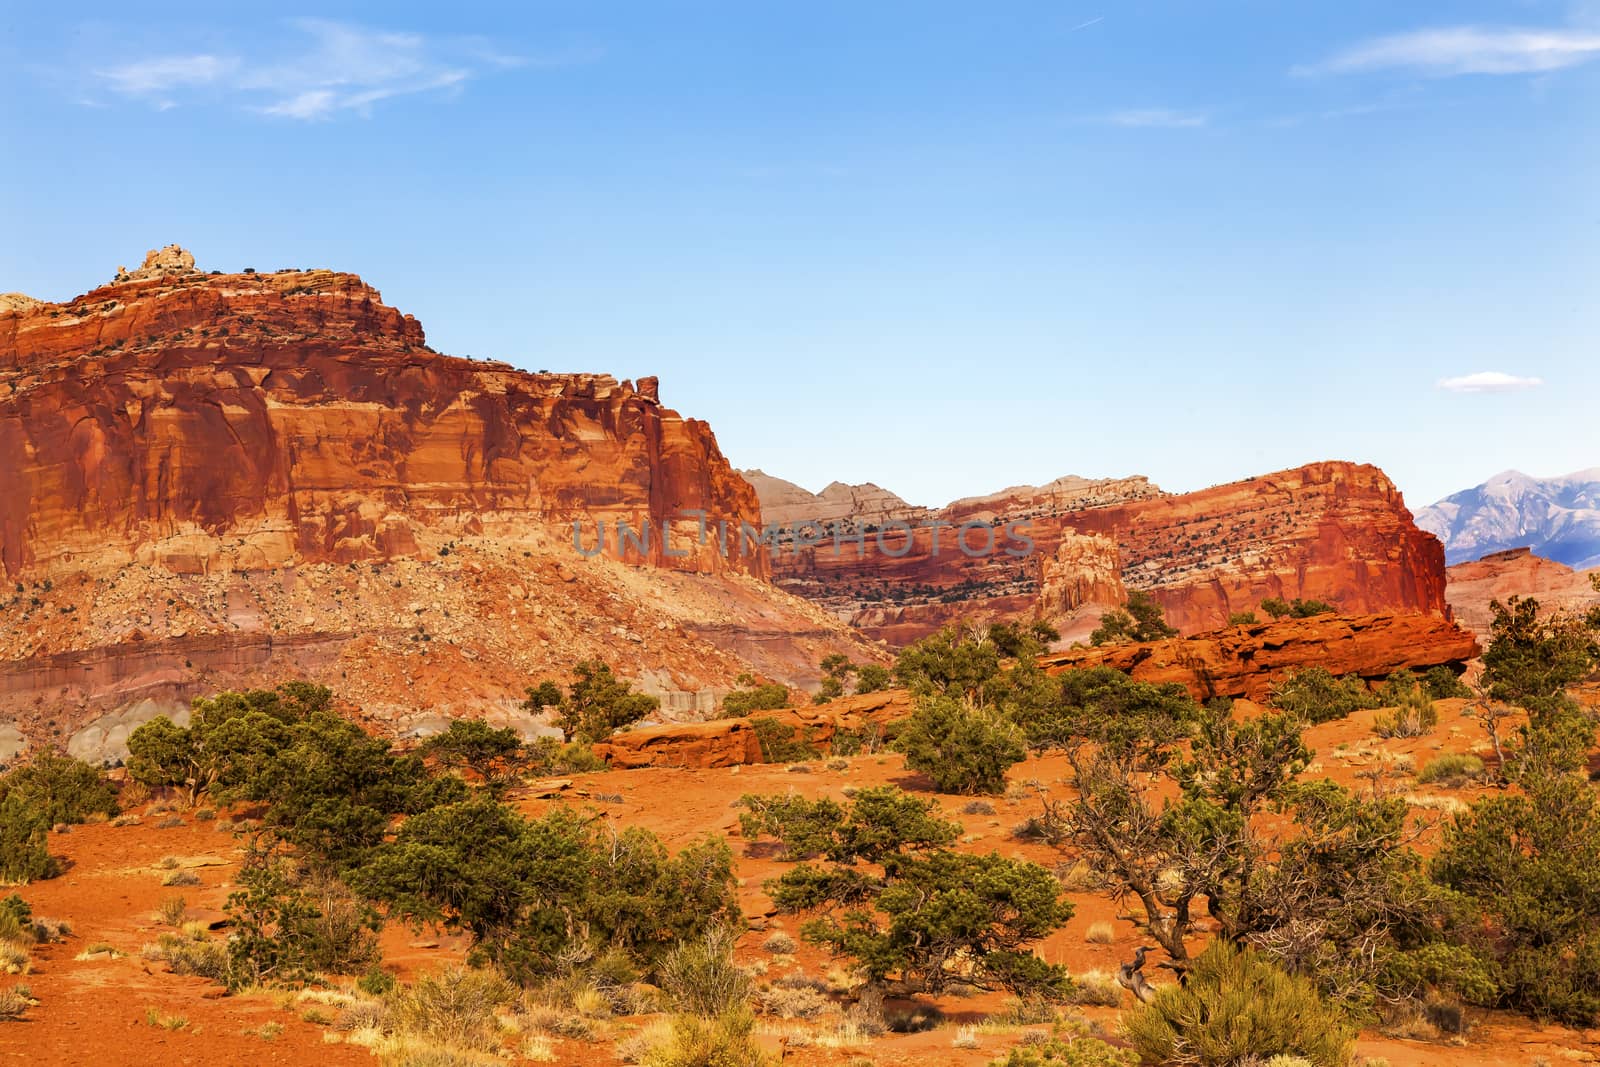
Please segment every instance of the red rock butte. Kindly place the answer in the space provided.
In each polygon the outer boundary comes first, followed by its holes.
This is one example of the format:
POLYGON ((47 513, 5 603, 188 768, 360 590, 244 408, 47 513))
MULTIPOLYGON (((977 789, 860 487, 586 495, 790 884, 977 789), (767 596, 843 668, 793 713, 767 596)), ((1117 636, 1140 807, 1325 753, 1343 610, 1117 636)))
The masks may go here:
POLYGON ((0 723, 27 734, 120 739, 130 722, 219 687, 305 676, 328 682, 402 729, 422 715, 513 715, 523 686, 596 655, 666 699, 667 711, 709 710, 716 693, 747 668, 800 684, 814 681, 820 655, 841 650, 860 660, 878 656, 824 612, 771 586, 763 554, 723 554, 683 512, 760 525, 757 495, 724 458, 708 425, 662 406, 653 377, 634 384, 601 374, 538 374, 431 351, 420 325, 355 275, 319 269, 206 275, 176 246, 151 253, 140 268, 64 304, 11 295, 0 306, 0 563, 9 588, 0 600, 0 723), (611 528, 605 556, 588 560, 573 548, 575 521, 591 548, 599 521, 611 528), (656 531, 647 552, 619 547, 616 522, 656 531), (672 524, 672 556, 658 534, 672 524))

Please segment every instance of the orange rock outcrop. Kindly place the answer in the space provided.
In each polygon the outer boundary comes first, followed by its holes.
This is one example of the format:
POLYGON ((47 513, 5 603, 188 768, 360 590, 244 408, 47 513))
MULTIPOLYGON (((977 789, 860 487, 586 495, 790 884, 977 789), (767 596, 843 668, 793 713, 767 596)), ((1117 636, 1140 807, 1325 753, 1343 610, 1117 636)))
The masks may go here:
MULTIPOLYGON (((1100 666, 1113 667, 1142 682, 1183 684, 1197 700, 1225 697, 1264 701, 1277 683, 1292 672, 1319 665, 1339 676, 1353 675, 1376 683, 1398 670, 1446 666, 1459 670, 1481 650, 1471 634, 1444 618, 1414 615, 1320 616, 1243 626, 1151 643, 1073 649, 1041 657, 1040 663, 1049 673, 1100 666)), ((751 718, 770 717, 788 725, 825 750, 840 730, 859 731, 870 724, 883 725, 909 716, 914 704, 904 689, 842 698, 826 704, 756 713, 750 717, 644 727, 616 734, 602 750, 616 767, 724 767, 763 761, 751 718)))
POLYGON ((1246 625, 1150 643, 1074 649, 1045 656, 1040 662, 1049 672, 1109 665, 1143 682, 1184 684, 1199 701, 1221 696, 1264 700, 1275 684, 1294 671, 1320 665, 1337 676, 1354 675, 1376 682, 1401 669, 1422 670, 1442 664, 1459 670, 1482 651, 1472 633, 1441 617, 1417 614, 1325 615, 1246 625))

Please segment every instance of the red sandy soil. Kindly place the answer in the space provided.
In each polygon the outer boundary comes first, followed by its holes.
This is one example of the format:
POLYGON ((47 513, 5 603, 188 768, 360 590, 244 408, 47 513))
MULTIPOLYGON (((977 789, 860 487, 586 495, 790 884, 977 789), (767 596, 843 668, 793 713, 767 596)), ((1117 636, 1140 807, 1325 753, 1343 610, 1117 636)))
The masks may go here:
MULTIPOLYGON (((218 918, 239 858, 235 838, 182 812, 182 827, 156 828, 167 815, 146 815, 138 826, 86 825, 52 837, 52 847, 71 864, 63 876, 22 888, 36 915, 68 920, 74 931, 65 942, 35 948, 33 973, 24 977, 39 1002, 21 1022, 0 1023, 0 1064, 375 1064, 367 1050, 323 1039, 328 1027, 301 1019, 305 1006, 278 992, 229 996, 200 979, 175 976, 141 958, 139 949, 163 930, 152 914, 163 898, 182 893, 194 918, 218 918), (204 884, 180 889, 162 887, 158 860, 178 856, 204 884), (113 959, 75 960, 89 944, 104 941, 127 955, 113 959), (146 1022, 146 1010, 188 1018, 189 1026, 172 1032, 146 1022), (258 1036, 261 1025, 277 1021, 284 1029, 273 1041, 258 1036)), ((889 784, 921 789, 923 782, 892 755, 852 757, 844 770, 830 770, 818 759, 805 774, 774 765, 708 770, 654 769, 575 776, 560 795, 574 803, 593 804, 620 825, 644 825, 675 848, 708 832, 728 837, 736 853, 744 911, 762 927, 741 939, 740 961, 766 960, 765 982, 798 970, 820 978, 836 964, 802 942, 792 958, 776 957, 759 947, 775 928, 796 934, 796 920, 774 915, 760 884, 785 866, 739 840, 737 799, 741 794, 784 792, 842 797, 844 787, 889 784)), ((1600 1033, 1540 1025, 1510 1014, 1472 1011, 1472 1031, 1461 1044, 1395 1039, 1368 1032, 1358 1041, 1358 1053, 1401 1067, 1444 1065, 1528 1065, 1540 1056, 1553 1065, 1600 1059, 1600 1033)), ((885 1036, 852 1048, 789 1047, 783 1063, 841 1066, 860 1056, 881 1067, 939 1064, 978 1067, 1018 1043, 1020 1029, 979 1029, 977 1050, 952 1048, 957 1025, 976 1024, 1004 1007, 1003 995, 932 999, 945 1022, 924 1034, 885 1036)), ((1363 790, 1373 786, 1360 772, 1409 755, 1418 766, 1440 752, 1483 751, 1482 731, 1453 702, 1444 702, 1438 729, 1422 739, 1380 743, 1371 732, 1372 711, 1314 728, 1307 734, 1317 758, 1311 771, 1363 790)), ((1039 809, 1028 782, 1063 793, 1064 759, 1032 759, 1012 770, 1012 794, 992 800, 994 815, 964 815, 965 798, 939 797, 946 814, 966 826, 962 847, 1056 864, 1063 858, 1049 848, 1016 842, 1011 829, 1039 809)), ((1112 971, 1142 939, 1114 901, 1100 894, 1075 894, 1076 916, 1041 948, 1045 958, 1081 971, 1112 971), (1087 926, 1103 919, 1117 928, 1113 945, 1086 944, 1087 926)), ((462 939, 395 925, 384 931, 385 960, 404 977, 462 959, 466 946, 462 939)), ((616 1064, 612 1045, 555 1041, 558 1064, 616 1064)), ((1470 799, 1473 791, 1422 787, 1403 777, 1388 783, 1427 805, 1470 799)), ((763 1039, 776 1053, 786 1032, 824 1029, 825 1023, 763 1019, 763 1039)), ((1118 1008, 1087 1008, 1081 1014, 1115 1032, 1118 1008)), ((532 798, 532 788, 516 803, 534 814, 559 801, 532 798)), ((631 1033, 637 1020, 611 1024, 613 1039, 631 1033)), ((1418 813, 1441 822, 1446 811, 1419 805, 1418 813)))

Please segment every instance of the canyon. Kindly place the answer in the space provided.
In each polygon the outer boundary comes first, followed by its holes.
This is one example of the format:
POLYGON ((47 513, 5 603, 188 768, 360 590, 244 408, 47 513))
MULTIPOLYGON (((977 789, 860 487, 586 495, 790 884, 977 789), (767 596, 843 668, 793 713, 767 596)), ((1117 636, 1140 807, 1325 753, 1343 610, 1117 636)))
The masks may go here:
POLYGON ((597 374, 530 374, 503 364, 450 357, 429 349, 421 326, 355 275, 324 270, 205 275, 174 245, 103 286, 63 304, 10 295, 0 316, 0 545, 0 717, 15 748, 52 739, 89 758, 113 757, 131 725, 218 688, 302 676, 330 684, 396 730, 427 729, 448 715, 479 714, 537 730, 518 707, 523 687, 597 656, 663 699, 665 715, 703 713, 747 669, 798 684, 813 683, 821 655, 881 656, 830 615, 772 586, 762 553, 724 553, 700 539, 692 511, 735 525, 760 522, 756 493, 725 460, 708 425, 662 406, 655 378, 632 383, 597 374), (657 533, 645 547, 614 536, 618 522, 657 533), (600 523, 609 528, 604 551, 591 556, 600 523))

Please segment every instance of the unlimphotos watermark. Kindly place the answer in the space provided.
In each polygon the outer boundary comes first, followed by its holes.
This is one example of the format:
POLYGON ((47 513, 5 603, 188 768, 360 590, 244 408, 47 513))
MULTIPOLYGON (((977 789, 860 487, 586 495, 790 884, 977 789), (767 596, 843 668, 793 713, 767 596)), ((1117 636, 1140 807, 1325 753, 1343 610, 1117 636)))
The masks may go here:
POLYGON ((711 545, 722 557, 747 557, 767 550, 775 562, 786 551, 796 555, 808 549, 830 550, 838 556, 853 544, 857 558, 863 558, 870 542, 881 555, 897 559, 909 555, 924 538, 931 557, 957 551, 966 558, 977 559, 1001 554, 1017 560, 1031 556, 1036 548, 1025 520, 1014 520, 1001 525, 979 519, 958 523, 935 520, 915 524, 895 518, 868 525, 851 520, 812 520, 762 524, 759 528, 745 520, 710 519, 703 510, 681 510, 674 521, 643 520, 636 526, 622 519, 610 524, 611 541, 605 520, 593 521, 592 542, 583 520, 573 521, 573 546, 581 556, 592 557, 606 553, 609 545, 616 554, 649 556, 657 543, 664 557, 686 558, 711 545), (674 523, 685 524, 694 522, 693 547, 674 546, 674 523))

